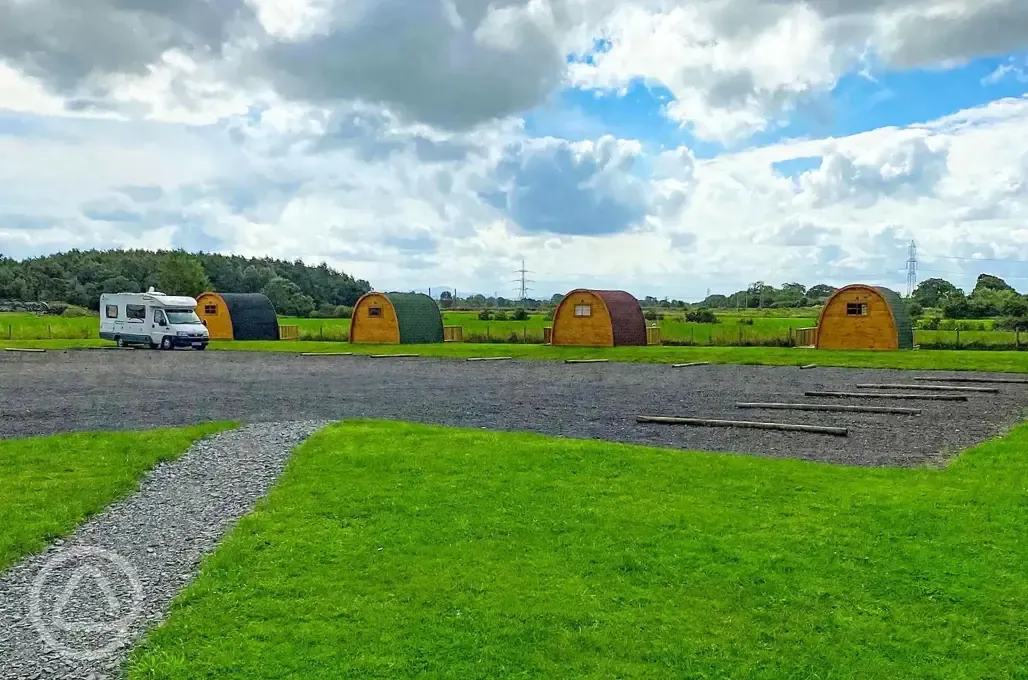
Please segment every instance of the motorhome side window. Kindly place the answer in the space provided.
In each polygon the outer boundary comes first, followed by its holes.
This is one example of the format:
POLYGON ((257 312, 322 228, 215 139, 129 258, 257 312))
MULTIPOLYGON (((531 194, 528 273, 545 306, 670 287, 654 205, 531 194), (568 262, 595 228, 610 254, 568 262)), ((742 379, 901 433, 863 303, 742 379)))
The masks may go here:
POLYGON ((126 305, 126 317, 130 320, 145 320, 146 314, 146 307, 142 305, 126 305))
POLYGON ((106 317, 114 319, 118 318, 119 314, 119 309, 117 305, 105 305, 105 311, 106 317))

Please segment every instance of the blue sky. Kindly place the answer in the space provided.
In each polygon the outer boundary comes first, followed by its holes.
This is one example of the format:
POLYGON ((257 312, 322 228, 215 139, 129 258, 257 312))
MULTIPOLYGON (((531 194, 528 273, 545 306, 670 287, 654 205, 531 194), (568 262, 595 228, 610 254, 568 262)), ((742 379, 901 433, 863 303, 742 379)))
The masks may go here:
POLYGON ((606 134, 638 140, 655 149, 689 146, 698 158, 711 158, 739 146, 762 146, 797 138, 843 137, 888 126, 903 127, 932 120, 1007 97, 1019 97, 1028 91, 1028 79, 1011 74, 994 82, 983 82, 1004 65, 1018 64, 1028 69, 1028 53, 1018 52, 1007 55, 980 57, 954 68, 924 68, 893 70, 881 65, 869 72, 844 74, 833 89, 798 107, 786 123, 736 143, 724 144, 698 139, 684 126, 667 118, 663 109, 674 97, 666 87, 634 80, 623 93, 571 88, 558 91, 542 106, 525 116, 526 131, 533 135, 550 135, 579 140, 606 134))
POLYGON ((1028 15, 1021 0, 883 0, 866 6, 835 0, 698 0, 680 3, 645 0, 512 2, 501 8, 472 0, 380 0, 367 5, 296 0, 221 0, 218 13, 197 13, 157 0, 98 0, 82 25, 68 21, 59 0, 11 5, 4 28, 15 40, 0 42, 0 251, 19 258, 74 248, 185 248, 326 262, 383 289, 453 288, 512 294, 512 272, 526 259, 540 296, 579 286, 623 288, 640 295, 696 300, 708 290, 732 291, 754 282, 881 283, 902 288, 906 246, 913 239, 922 247, 924 274, 941 273, 967 289, 982 270, 1028 285, 1028 15))

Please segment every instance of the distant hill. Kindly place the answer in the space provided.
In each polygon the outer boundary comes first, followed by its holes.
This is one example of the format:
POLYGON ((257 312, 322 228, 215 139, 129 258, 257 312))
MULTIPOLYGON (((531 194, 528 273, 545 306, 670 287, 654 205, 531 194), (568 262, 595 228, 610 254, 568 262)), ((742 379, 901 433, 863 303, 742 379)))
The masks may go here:
POLYGON ((19 261, 0 256, 0 299, 53 302, 62 302, 98 310, 100 294, 111 292, 142 292, 153 286, 164 293, 192 295, 211 289, 221 292, 259 292, 270 296, 280 314, 306 316, 316 309, 339 305, 352 306, 361 295, 370 290, 370 284, 324 265, 310 266, 299 260, 291 262, 270 258, 251 258, 179 251, 115 250, 73 251, 19 261))

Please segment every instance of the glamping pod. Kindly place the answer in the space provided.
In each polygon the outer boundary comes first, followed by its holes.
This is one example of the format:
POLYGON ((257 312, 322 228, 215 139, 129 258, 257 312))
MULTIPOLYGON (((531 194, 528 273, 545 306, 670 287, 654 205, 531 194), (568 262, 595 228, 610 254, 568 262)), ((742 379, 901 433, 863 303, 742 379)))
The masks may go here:
POLYGON ((269 298, 261 294, 244 294, 205 292, 197 297, 197 315, 205 321, 212 340, 279 340, 278 316, 269 298))
POLYGON ((550 342, 554 345, 587 346, 626 346, 647 344, 647 331, 642 311, 636 298, 625 291, 576 289, 568 293, 559 304, 554 313, 550 342))
POLYGON ((351 343, 408 344, 440 343, 445 340, 440 310, 436 302, 428 295, 413 293, 384 293, 372 292, 364 295, 357 301, 352 314, 349 339, 351 343))
POLYGON ((913 331, 904 303, 897 293, 887 288, 857 284, 841 288, 828 299, 821 312, 816 333, 815 346, 820 349, 867 349, 886 350, 909 349, 913 348, 913 331))

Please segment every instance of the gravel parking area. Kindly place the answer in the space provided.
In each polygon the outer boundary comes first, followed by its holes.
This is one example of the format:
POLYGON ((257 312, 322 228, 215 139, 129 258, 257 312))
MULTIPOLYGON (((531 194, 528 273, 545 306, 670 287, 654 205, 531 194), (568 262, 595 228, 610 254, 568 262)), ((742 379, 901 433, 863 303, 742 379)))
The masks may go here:
POLYGON ((968 403, 804 398, 804 390, 854 390, 858 383, 912 383, 916 372, 903 371, 715 365, 676 369, 666 365, 617 363, 572 365, 533 361, 479 362, 439 359, 371 359, 367 357, 308 357, 249 352, 53 351, 44 354, 0 353, 0 437, 39 435, 72 430, 136 429, 227 419, 261 422, 370 417, 641 443, 684 449, 732 452, 872 466, 913 466, 942 461, 955 452, 1003 432, 1020 420, 1028 398, 1028 385, 999 385, 1000 394, 970 394, 968 403), (636 424, 635 415, 671 415, 847 426, 849 437, 750 430, 636 424), (858 403, 922 408, 922 416, 748 410, 733 407, 739 401, 858 403))
POLYGON ((193 578, 203 555, 214 550, 222 535, 264 495, 281 472, 292 449, 323 425, 319 422, 252 425, 197 442, 182 458, 156 467, 132 496, 111 506, 79 528, 73 535, 0 574, 0 675, 4 680, 95 679, 117 677, 117 670, 135 640, 163 619, 174 596, 193 578))

